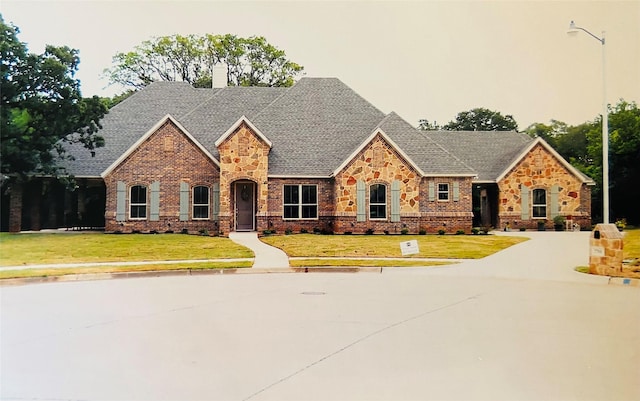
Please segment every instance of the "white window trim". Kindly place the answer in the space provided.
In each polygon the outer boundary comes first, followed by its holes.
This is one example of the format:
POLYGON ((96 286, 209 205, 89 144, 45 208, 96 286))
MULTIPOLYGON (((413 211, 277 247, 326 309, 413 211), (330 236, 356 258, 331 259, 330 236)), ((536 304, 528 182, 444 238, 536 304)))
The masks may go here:
POLYGON ((210 220, 211 212, 211 198, 212 192, 211 188, 205 185, 193 185, 191 192, 191 207, 192 205, 191 211, 193 216, 192 220, 210 220), (195 189, 199 187, 204 187, 208 189, 207 204, 195 204, 195 189), (195 217, 196 214, 195 211, 196 206, 200 207, 207 206, 207 217, 205 218, 200 217, 198 218, 195 217))
POLYGON ((149 187, 145 185, 137 184, 129 187, 129 209, 128 207, 129 220, 143 221, 148 219, 149 213, 148 209, 149 205, 149 187), (145 197, 146 203, 132 203, 132 191, 134 187, 141 187, 145 188, 145 197), (144 206, 145 210, 145 217, 132 217, 132 208, 135 206, 144 206))
POLYGON ((450 184, 448 183, 438 182, 440 183, 436 183, 436 200, 439 202, 448 202, 451 200, 450 189, 450 184), (444 185, 448 186, 446 191, 441 191, 440 189, 440 185, 444 185), (447 198, 448 199, 440 199, 440 194, 445 194, 446 192, 447 198))
POLYGON ((549 208, 549 206, 547 202, 547 189, 543 188, 534 188, 531 192, 531 218, 534 220, 542 220, 547 219, 547 215, 549 208), (534 203, 535 199, 535 195, 534 195, 536 190, 543 190, 545 193, 545 203, 543 204, 538 204, 534 203), (543 216, 534 216, 534 211, 536 207, 542 207, 540 206, 544 206, 545 210, 545 215, 543 216))
POLYGON ((369 192, 368 194, 369 202, 368 217, 370 221, 386 221, 389 219, 388 200, 387 202, 388 192, 388 186, 384 183, 374 183, 369 186, 369 192), (385 189, 385 199, 384 203, 371 203, 371 187, 375 185, 382 185, 385 189), (371 218, 371 206, 375 206, 374 205, 378 206, 383 205, 385 212, 385 218, 371 218))
POLYGON ((318 184, 283 184, 282 191, 283 196, 282 203, 282 216, 283 220, 294 221, 298 220, 302 220, 311 221, 319 219, 318 196, 318 184), (298 186, 298 203, 284 203, 284 192, 286 186, 298 186), (304 204, 302 202, 302 198, 303 194, 302 187, 304 186, 315 187, 316 199, 316 203, 310 204, 312 203, 304 204), (315 206, 316 210, 316 218, 303 218, 302 215, 303 206, 315 206), (298 206, 298 216, 300 217, 295 218, 289 217, 285 217, 285 206, 298 206))

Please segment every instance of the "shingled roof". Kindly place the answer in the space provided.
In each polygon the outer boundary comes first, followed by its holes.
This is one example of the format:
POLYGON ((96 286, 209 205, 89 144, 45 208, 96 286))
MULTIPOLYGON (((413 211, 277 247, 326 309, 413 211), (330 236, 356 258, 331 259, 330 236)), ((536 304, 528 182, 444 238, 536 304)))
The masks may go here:
POLYGON ((525 134, 512 131, 423 131, 425 135, 455 155, 472 168, 477 174, 476 182, 494 182, 515 160, 534 139, 525 134))
MULTIPOLYGON (((394 113, 386 115, 336 78, 303 78, 290 88, 232 87, 217 89, 196 89, 184 82, 157 82, 136 93, 110 110, 102 121, 103 128, 99 134, 105 138, 105 147, 97 149, 93 158, 87 150, 77 146, 67 149, 76 159, 67 165, 68 171, 79 177, 98 177, 146 133, 168 114, 175 119, 205 148, 215 157, 219 157, 215 143, 231 126, 244 116, 274 144, 269 157, 269 176, 299 176, 329 177, 378 129, 382 130, 426 175, 460 175, 471 176, 479 172, 492 177, 502 172, 485 166, 479 162, 492 163, 486 156, 475 161, 472 151, 490 145, 496 148, 486 154, 518 154, 510 142, 525 146, 524 137, 511 138, 508 146, 503 146, 505 141, 494 141, 485 136, 482 145, 470 142, 468 149, 463 146, 453 147, 443 136, 418 130, 394 113)), ((469 136, 469 140, 475 141, 474 136, 469 136)))

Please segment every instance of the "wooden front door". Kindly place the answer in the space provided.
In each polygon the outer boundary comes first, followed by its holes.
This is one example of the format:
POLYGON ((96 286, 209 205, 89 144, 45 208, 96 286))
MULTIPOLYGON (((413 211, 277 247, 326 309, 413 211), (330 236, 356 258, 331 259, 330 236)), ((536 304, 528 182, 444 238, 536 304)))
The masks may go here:
POLYGON ((251 231, 255 230, 255 184, 252 182, 236 182, 235 187, 236 231, 251 231))

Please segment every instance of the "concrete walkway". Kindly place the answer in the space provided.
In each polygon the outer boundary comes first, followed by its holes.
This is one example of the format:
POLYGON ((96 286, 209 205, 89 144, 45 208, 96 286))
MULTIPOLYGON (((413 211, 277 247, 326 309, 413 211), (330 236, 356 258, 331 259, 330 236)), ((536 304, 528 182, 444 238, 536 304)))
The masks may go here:
POLYGON ((229 232, 229 238, 233 241, 254 251, 255 257, 252 268, 281 268, 286 269, 290 268, 288 256, 281 250, 266 244, 259 240, 256 232, 229 232))

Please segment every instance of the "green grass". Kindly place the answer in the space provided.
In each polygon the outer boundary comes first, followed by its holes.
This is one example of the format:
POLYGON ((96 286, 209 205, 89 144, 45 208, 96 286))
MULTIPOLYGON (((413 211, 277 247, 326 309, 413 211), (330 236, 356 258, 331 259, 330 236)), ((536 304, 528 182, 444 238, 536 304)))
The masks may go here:
POLYGON ((319 267, 328 266, 351 267, 410 267, 433 266, 439 266, 452 264, 452 262, 435 261, 403 260, 367 259, 369 260, 341 258, 339 259, 300 259, 290 260, 290 267, 319 267))
POLYGON ((155 264, 128 266, 102 266, 74 268, 36 269, 14 270, 0 271, 0 279, 35 277, 42 277, 61 276, 73 274, 86 274, 107 273, 130 272, 155 271, 180 270, 203 270, 233 268, 244 268, 251 267, 252 261, 246 261, 244 262, 213 262, 173 264, 155 264))
POLYGON ((471 259, 482 258, 521 242, 526 241, 526 238, 488 235, 479 236, 465 235, 429 235, 425 236, 415 235, 328 235, 299 234, 295 235, 281 235, 262 237, 261 241, 281 249, 291 257, 401 257, 400 242, 412 240, 417 240, 421 253, 411 256, 421 258, 450 258, 471 259))
POLYGON ((624 259, 636 259, 640 260, 640 228, 636 228, 634 229, 628 229, 624 231, 623 247, 624 259))
POLYGON ((250 258, 254 256, 252 251, 233 242, 227 238, 210 237, 178 234, 129 234, 125 235, 94 233, 50 233, 18 234, 0 233, 0 266, 43 264, 136 261, 184 260, 230 258, 250 258))

